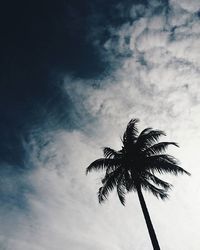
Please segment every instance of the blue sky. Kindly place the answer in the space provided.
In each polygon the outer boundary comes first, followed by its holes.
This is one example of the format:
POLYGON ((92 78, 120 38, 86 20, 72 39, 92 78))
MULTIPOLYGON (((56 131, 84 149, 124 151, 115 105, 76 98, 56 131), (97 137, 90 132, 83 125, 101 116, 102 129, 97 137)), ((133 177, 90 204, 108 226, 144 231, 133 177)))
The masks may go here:
POLYGON ((102 147, 107 146, 120 149, 122 134, 130 118, 140 118, 139 128, 150 127, 162 129, 168 134, 163 140, 175 141, 179 143, 180 149, 169 149, 180 161, 182 167, 192 173, 192 177, 182 176, 178 178, 163 175, 163 179, 170 181, 175 186, 170 193, 170 199, 165 202, 157 200, 148 193, 145 196, 160 244, 162 249, 198 249, 200 242, 198 232, 200 221, 198 213, 200 203, 199 194, 199 180, 198 155, 200 114, 200 97, 199 86, 200 66, 199 62, 200 48, 200 5, 198 1, 177 0, 165 1, 145 1, 84 1, 63 1, 56 4, 50 1, 42 1, 29 4, 25 2, 8 4, 4 3, 1 9, 2 48, 1 91, 0 105, 2 117, 0 125, 1 140, 0 145, 1 182, 0 217, 0 248, 7 250, 55 250, 59 249, 82 250, 138 250, 151 249, 151 245, 137 197, 134 193, 128 194, 126 207, 121 206, 114 191, 106 203, 100 207, 96 195, 101 179, 102 173, 85 176, 85 169, 91 161, 102 156, 102 147))

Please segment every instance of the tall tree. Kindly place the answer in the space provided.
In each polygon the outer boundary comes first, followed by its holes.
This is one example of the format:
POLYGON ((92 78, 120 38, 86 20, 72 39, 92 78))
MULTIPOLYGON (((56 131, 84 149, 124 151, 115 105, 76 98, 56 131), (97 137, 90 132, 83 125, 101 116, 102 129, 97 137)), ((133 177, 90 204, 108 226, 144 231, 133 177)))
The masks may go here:
POLYGON ((132 119, 128 124, 122 140, 123 145, 121 150, 116 151, 108 147, 104 147, 104 158, 97 159, 88 166, 86 170, 86 173, 93 171, 105 170, 105 175, 102 181, 102 186, 99 188, 98 195, 99 202, 101 203, 107 199, 109 193, 116 187, 117 192, 120 202, 125 206, 125 196, 127 192, 133 191, 137 192, 140 203, 146 223, 154 250, 160 250, 160 248, 150 217, 141 189, 149 191, 158 198, 164 199, 168 197, 168 191, 172 185, 162 180, 156 176, 156 172, 160 174, 168 173, 176 175, 181 174, 191 175, 188 172, 179 166, 177 159, 172 156, 165 153, 165 151, 169 145, 179 146, 174 142, 158 142, 160 136, 165 135, 164 131, 158 130, 154 130, 151 128, 146 128, 139 134, 137 127, 138 119, 132 119))

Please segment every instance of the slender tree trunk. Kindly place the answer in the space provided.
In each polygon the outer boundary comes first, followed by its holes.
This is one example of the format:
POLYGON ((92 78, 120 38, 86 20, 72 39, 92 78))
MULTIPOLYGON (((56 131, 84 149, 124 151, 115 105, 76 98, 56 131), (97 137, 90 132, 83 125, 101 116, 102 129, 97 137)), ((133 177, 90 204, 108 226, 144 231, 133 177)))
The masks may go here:
POLYGON ((142 208, 143 214, 145 218, 146 223, 151 240, 153 247, 154 250, 160 250, 160 247, 154 230, 150 217, 149 212, 148 212, 146 204, 141 190, 141 187, 138 187, 137 190, 138 195, 140 203, 142 208))

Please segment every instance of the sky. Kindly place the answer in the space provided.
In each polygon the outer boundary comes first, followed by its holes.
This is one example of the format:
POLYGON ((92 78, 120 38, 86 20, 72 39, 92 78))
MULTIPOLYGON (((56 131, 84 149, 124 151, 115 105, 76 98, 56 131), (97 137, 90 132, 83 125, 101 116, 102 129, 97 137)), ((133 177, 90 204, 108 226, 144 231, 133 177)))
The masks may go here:
POLYGON ((165 201, 158 200, 149 193, 144 194, 161 248, 167 250, 198 250, 200 243, 199 235, 200 219, 199 215, 200 199, 200 172, 198 164, 198 148, 200 141, 200 91, 199 87, 200 71, 200 4, 198 0, 141 1, 101 0, 35 1, 29 2, 20 0, 1 3, 0 14, 0 29, 1 33, 0 46, 1 53, 0 60, 0 115, 0 249, 5 250, 122 250, 148 250, 152 248, 148 233, 136 193, 129 193, 126 198, 126 207, 121 205, 114 190, 105 204, 99 205, 97 195, 103 173, 96 173, 85 176, 85 168, 96 159, 102 157, 102 148, 106 146, 120 150, 122 136, 128 122, 133 118, 140 118, 139 130, 150 127, 164 130, 167 136, 160 139, 177 142, 181 148, 170 148, 169 152, 178 158, 182 167, 191 173, 191 176, 163 176, 163 179, 173 184, 169 199, 165 201))

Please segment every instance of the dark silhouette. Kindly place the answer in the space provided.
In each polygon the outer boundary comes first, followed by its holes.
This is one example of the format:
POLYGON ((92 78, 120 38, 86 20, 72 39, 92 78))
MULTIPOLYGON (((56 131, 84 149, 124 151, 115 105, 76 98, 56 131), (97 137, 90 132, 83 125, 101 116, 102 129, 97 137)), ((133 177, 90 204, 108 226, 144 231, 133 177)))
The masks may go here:
POLYGON ((179 166, 177 160, 170 155, 164 153, 167 147, 170 145, 179 146, 173 142, 158 142, 159 137, 166 134, 160 130, 154 130, 151 128, 146 128, 139 134, 136 124, 140 120, 136 119, 132 119, 128 124, 122 140, 123 145, 121 150, 116 151, 108 147, 104 148, 104 158, 97 159, 86 168, 86 174, 93 170, 106 170, 105 175, 102 181, 103 186, 99 188, 98 197, 100 203, 106 200, 110 191, 111 191, 116 187, 118 196, 121 203, 125 206, 125 193, 132 191, 137 191, 139 199, 145 219, 154 250, 159 250, 160 248, 147 208, 142 192, 142 189, 149 191, 158 198, 164 199, 168 197, 167 191, 171 188, 172 185, 162 180, 154 175, 156 172, 160 174, 167 173, 176 175, 179 174, 184 174, 191 175, 189 173, 179 166))

